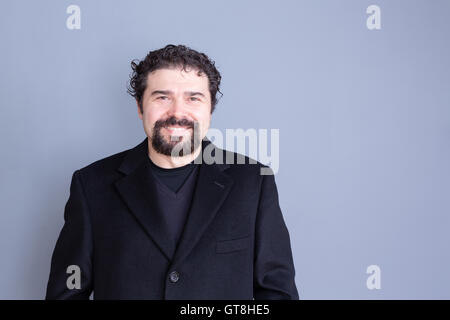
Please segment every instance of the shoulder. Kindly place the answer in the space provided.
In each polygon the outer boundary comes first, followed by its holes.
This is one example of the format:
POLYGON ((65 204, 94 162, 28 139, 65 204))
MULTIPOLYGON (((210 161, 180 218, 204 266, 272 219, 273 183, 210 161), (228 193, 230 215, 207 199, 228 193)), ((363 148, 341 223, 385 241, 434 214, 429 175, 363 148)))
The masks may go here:
POLYGON ((147 151, 147 138, 146 138, 138 144, 131 148, 118 152, 95 161, 83 167, 78 170, 81 174, 86 176, 91 175, 106 175, 110 173, 118 173, 118 169, 123 168, 124 164, 131 165, 136 165, 146 157, 147 151))
POLYGON ((117 170, 125 158, 132 152, 133 148, 130 148, 104 157, 88 164, 76 170, 80 175, 86 179, 92 180, 93 179, 103 179, 110 176, 114 176, 118 174, 117 170))
POLYGON ((218 157, 214 160, 218 163, 222 163, 225 168, 226 172, 235 176, 241 179, 243 179, 249 176, 254 176, 262 178, 266 175, 274 175, 273 171, 268 165, 264 164, 257 160, 249 156, 240 153, 227 150, 217 147, 215 147, 218 157))

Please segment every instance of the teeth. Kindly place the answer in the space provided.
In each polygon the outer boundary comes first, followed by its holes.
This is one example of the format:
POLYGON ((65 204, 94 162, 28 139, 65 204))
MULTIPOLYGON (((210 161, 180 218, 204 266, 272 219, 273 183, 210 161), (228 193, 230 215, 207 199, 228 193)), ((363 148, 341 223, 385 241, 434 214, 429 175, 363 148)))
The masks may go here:
POLYGON ((168 129, 176 131, 182 131, 187 129, 184 128, 172 127, 168 127, 168 129))

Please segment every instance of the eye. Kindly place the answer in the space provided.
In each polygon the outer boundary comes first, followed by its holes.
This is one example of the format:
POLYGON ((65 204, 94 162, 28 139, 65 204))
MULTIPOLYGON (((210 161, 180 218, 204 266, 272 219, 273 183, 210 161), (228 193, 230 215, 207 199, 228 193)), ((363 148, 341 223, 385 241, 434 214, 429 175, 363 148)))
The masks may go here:
POLYGON ((166 96, 160 96, 156 99, 159 99, 163 100, 168 97, 166 96))
POLYGON ((199 101, 201 100, 195 97, 191 97, 189 98, 193 101, 199 101))

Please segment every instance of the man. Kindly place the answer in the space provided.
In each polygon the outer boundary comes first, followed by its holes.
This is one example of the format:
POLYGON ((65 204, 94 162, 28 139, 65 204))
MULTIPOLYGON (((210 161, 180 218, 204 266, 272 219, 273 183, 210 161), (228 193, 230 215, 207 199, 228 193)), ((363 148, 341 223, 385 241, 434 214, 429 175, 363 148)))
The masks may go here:
POLYGON ((206 55, 181 45, 169 45, 164 48, 151 52, 138 64, 133 61, 129 92, 136 100, 138 112, 147 137, 135 147, 100 160, 74 172, 64 215, 65 222, 54 249, 46 295, 46 299, 88 299, 92 291, 97 299, 299 299, 294 279, 295 274, 289 236, 279 205, 274 175, 261 175, 261 168, 271 169, 257 162, 236 163, 237 154, 217 147, 205 137, 217 99, 221 77, 214 64, 206 55))

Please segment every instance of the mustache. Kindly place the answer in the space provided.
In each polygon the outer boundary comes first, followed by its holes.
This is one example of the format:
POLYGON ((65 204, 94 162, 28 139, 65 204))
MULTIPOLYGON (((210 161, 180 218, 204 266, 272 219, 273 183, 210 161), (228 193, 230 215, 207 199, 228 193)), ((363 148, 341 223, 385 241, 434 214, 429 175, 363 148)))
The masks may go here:
POLYGON ((176 117, 172 116, 164 120, 160 120, 156 121, 154 127, 156 128, 167 127, 165 126, 176 125, 184 127, 193 128, 194 128, 194 121, 184 118, 182 119, 177 119, 176 117))

